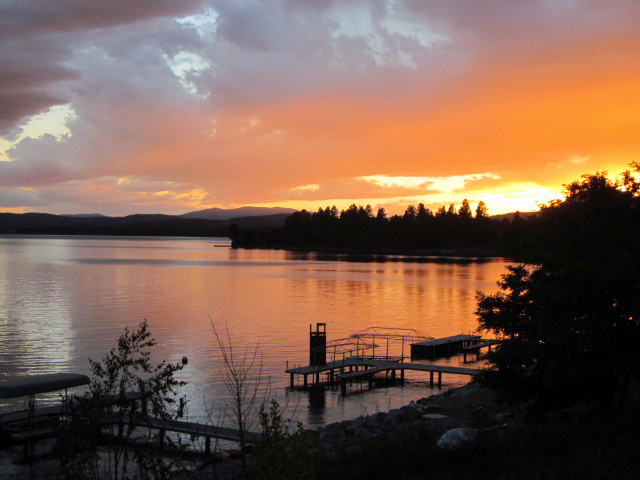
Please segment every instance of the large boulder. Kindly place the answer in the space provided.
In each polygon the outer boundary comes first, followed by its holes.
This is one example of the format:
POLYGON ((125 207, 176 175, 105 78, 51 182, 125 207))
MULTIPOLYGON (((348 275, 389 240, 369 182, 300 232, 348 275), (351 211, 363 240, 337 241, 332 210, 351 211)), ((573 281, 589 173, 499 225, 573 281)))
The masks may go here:
POLYGON ((436 443, 437 448, 450 449, 455 448, 462 444, 470 441, 474 439, 477 433, 477 430, 473 428, 466 428, 462 427, 451 429, 444 433, 436 443))
POLYGON ((408 421, 415 420, 421 418, 424 412, 422 409, 419 411, 415 408, 411 406, 404 406, 400 408, 400 411, 404 420, 408 421))
POLYGON ((378 413, 369 416, 370 421, 377 424, 384 422, 385 419, 387 415, 385 412, 376 412, 378 413))

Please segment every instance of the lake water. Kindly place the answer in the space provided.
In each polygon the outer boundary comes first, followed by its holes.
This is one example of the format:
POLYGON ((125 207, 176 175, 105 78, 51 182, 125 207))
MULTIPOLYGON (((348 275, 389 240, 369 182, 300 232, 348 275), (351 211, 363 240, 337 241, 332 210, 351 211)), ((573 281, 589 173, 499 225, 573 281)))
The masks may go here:
MULTIPOLYGON (((341 396, 338 389, 290 390, 284 362, 309 363, 309 324, 326 323, 328 340, 342 338, 371 326, 415 329, 434 337, 474 332, 477 326, 474 315, 476 291, 492 292, 508 261, 496 260, 479 262, 436 259, 414 262, 400 256, 349 261, 344 257, 266 250, 230 249, 228 238, 172 238, 0 236, 0 380, 11 376, 60 372, 89 373, 88 358, 99 359, 113 347, 126 326, 135 326, 146 318, 157 342, 153 358, 179 361, 184 355, 190 360, 180 376, 190 383, 183 389, 189 399, 189 418, 200 420, 209 412, 216 416, 223 410, 227 396, 221 381, 222 364, 210 321, 221 331, 228 327, 236 354, 257 349, 262 359, 264 377, 270 380, 272 395, 290 406, 287 411, 307 425, 318 425, 404 405, 413 400, 439 392, 428 386, 425 375, 409 374, 405 385, 372 389, 351 386, 347 396, 341 396)), ((443 375, 444 388, 465 384, 469 378, 443 375)), ((16 401, 0 404, 0 409, 16 408, 16 401)), ((447 364, 458 364, 459 358, 441 360, 447 364)))

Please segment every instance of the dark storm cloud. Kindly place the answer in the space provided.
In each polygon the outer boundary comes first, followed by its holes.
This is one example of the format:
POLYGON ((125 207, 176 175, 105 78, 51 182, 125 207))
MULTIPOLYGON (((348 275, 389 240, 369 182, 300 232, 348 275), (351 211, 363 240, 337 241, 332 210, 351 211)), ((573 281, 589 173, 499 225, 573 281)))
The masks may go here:
POLYGON ((31 0, 5 0, 0 7, 0 40, 44 32, 68 32, 92 29, 106 28, 158 17, 167 17, 184 15, 202 4, 202 0, 88 0, 59 0, 53 1, 31 0))
POLYGON ((6 135, 13 131, 23 117, 35 114, 53 105, 66 103, 66 96, 55 87, 58 82, 79 78, 79 73, 70 68, 63 63, 68 57, 70 49, 58 41, 52 40, 26 38, 9 42, 0 43, 0 112, 0 135, 6 135))
POLYGON ((25 117, 36 114, 54 105, 67 103, 71 97, 64 87, 64 81, 79 79, 81 73, 67 66, 80 31, 119 26, 151 18, 184 14, 201 4, 201 0, 161 0, 152 2, 140 0, 68 0, 54 1, 16 0, 0 2, 0 97, 0 136, 10 137, 17 133, 17 127, 25 117))

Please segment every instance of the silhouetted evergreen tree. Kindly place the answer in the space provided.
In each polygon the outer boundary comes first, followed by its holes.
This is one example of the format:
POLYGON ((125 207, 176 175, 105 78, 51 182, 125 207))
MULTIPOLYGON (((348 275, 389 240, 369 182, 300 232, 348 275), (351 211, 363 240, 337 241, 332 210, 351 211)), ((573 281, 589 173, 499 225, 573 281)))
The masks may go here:
POLYGON ((307 211, 303 209, 302 211, 292 213, 285 221, 285 237, 288 244, 295 246, 307 245, 313 238, 313 231, 311 218, 311 214, 307 211))
POLYGON ((474 218, 479 219, 488 218, 488 209, 486 205, 483 201, 480 201, 477 206, 476 211, 476 217, 474 218))
POLYGON ((471 220, 472 218, 472 211, 470 207, 469 203, 467 199, 464 199, 461 206, 458 211, 458 216, 459 216, 461 220, 471 220))

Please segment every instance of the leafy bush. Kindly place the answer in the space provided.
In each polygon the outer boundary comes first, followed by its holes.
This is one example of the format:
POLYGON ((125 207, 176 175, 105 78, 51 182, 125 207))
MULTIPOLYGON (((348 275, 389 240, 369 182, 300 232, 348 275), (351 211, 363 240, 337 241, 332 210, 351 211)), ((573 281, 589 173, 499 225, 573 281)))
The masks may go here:
MULTIPOLYGON (((156 343, 148 330, 146 319, 134 331, 127 328, 113 349, 99 361, 89 359, 92 376, 89 390, 85 395, 74 398, 71 407, 69 434, 64 436, 62 442, 62 467, 67 475, 76 478, 106 478, 114 480, 127 478, 144 480, 168 478, 174 463, 165 455, 159 455, 160 432, 139 427, 140 420, 146 415, 165 420, 178 419, 183 416, 187 398, 177 395, 177 389, 186 383, 176 379, 174 374, 184 368, 182 363, 171 364, 163 360, 157 365, 152 364, 150 358, 152 348, 156 343)), ((182 443, 162 436, 164 446, 183 447, 182 443)))
POLYGON ((259 419, 263 437, 263 441, 256 448, 256 477, 261 480, 309 479, 314 477, 314 464, 310 449, 309 440, 299 422, 294 426, 291 419, 284 419, 279 403, 272 399, 268 408, 263 403, 260 408, 259 419))

